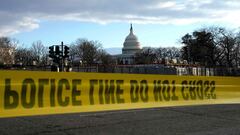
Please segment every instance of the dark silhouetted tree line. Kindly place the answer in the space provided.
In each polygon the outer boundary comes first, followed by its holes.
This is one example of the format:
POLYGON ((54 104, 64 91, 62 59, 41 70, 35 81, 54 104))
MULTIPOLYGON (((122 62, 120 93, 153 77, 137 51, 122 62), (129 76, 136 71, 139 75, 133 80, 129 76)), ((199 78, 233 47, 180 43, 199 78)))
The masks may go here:
POLYGON ((179 58, 181 54, 180 49, 175 47, 161 47, 157 48, 145 47, 140 51, 135 54, 135 63, 138 64, 154 64, 152 63, 158 64, 156 63, 161 64, 165 63, 165 59, 170 59, 168 60, 179 58))
MULTIPOLYGON (((197 64, 208 67, 221 67, 232 68, 239 67, 240 61, 240 32, 236 32, 233 30, 228 30, 224 28, 218 27, 209 27, 196 30, 189 34, 184 35, 181 39, 183 46, 181 49, 173 47, 169 47, 165 48, 161 47, 157 48, 144 48, 140 51, 134 56, 135 60, 135 64, 143 64, 162 63, 166 58, 171 60, 172 59, 181 58, 182 60, 186 60, 191 64, 197 64)), ((31 47, 26 47, 20 46, 16 40, 11 39, 7 37, 0 37, 0 65, 6 64, 20 64, 24 66, 33 65, 40 66, 44 66, 49 65, 48 48, 47 46, 43 45, 41 41, 37 41, 32 43, 31 47)), ((70 47, 70 63, 74 64, 75 63, 88 65, 97 64, 109 65, 110 64, 116 64, 116 60, 109 54, 103 49, 101 43, 85 39, 77 39, 70 47)))
POLYGON ((47 66, 49 64, 48 59, 48 47, 47 47, 40 41, 34 41, 30 47, 24 47, 24 45, 20 46, 17 47, 15 51, 15 64, 25 66, 47 66))
POLYGON ((49 63, 47 63, 48 59, 48 48, 41 43, 43 42, 39 41, 33 42, 31 46, 29 47, 24 47, 24 45, 19 45, 19 43, 17 40, 9 38, 10 37, 0 37, 0 64, 9 66, 12 65, 31 66, 29 65, 41 66, 45 66, 49 63))
POLYGON ((224 67, 231 68, 239 66, 240 61, 240 52, 239 48, 240 44, 240 33, 234 33, 234 31, 228 30, 224 28, 218 27, 210 27, 194 31, 192 34, 188 34, 184 35, 181 39, 181 43, 184 45, 181 50, 181 53, 182 59, 188 60, 189 63, 195 64, 197 63, 203 66, 214 67, 224 67))

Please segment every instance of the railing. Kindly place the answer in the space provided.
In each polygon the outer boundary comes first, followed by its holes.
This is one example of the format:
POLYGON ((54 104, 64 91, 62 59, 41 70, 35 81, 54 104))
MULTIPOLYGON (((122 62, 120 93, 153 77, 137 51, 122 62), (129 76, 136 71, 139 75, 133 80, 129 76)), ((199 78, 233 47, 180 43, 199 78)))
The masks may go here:
MULTIPOLYGON (((240 68, 227 68, 217 67, 213 68, 190 66, 168 66, 160 64, 151 64, 147 65, 80 65, 66 68, 66 71, 70 71, 77 72, 90 72, 111 73, 119 73, 140 74, 154 74, 173 75, 178 75, 182 76, 182 75, 203 76, 240 76, 240 68)), ((0 69, 5 70, 20 70, 41 71, 51 71, 51 66, 24 66, 26 67, 20 66, 7 66, 3 67, 3 65, 0 69)))

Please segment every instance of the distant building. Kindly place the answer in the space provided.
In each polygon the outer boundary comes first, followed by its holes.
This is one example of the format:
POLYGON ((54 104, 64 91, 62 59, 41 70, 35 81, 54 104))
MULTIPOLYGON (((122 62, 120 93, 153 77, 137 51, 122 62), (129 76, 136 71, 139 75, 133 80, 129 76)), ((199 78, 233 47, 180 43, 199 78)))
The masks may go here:
POLYGON ((140 41, 139 43, 138 39, 136 35, 134 35, 133 30, 132 23, 130 27, 130 32, 128 36, 125 39, 124 44, 123 42, 122 54, 116 55, 116 57, 118 60, 118 64, 134 64, 135 62, 134 63, 135 54, 141 50, 140 45, 140 41))
POLYGON ((11 47, 1 47, 0 45, 0 64, 6 65, 10 65, 14 64, 14 53, 15 49, 11 47))

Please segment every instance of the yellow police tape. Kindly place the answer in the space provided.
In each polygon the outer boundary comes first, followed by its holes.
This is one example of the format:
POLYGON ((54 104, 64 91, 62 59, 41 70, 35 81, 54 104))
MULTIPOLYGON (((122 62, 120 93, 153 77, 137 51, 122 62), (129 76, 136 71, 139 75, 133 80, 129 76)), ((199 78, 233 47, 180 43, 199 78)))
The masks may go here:
POLYGON ((92 73, 72 73, 42 72, 20 71, 0 71, 0 117, 10 117, 49 114, 69 113, 80 112, 87 112, 113 110, 144 108, 156 107, 173 106, 193 105, 208 104, 217 104, 240 103, 240 77, 210 77, 188 76, 162 75, 151 75, 129 74, 114 74, 92 73))

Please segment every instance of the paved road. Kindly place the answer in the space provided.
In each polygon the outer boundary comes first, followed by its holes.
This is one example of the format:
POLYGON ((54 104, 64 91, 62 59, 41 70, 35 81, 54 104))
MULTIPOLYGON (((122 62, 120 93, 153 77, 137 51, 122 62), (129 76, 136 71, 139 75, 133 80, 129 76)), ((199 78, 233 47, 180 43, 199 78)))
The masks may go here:
POLYGON ((212 105, 208 106, 177 107, 135 110, 93 113, 67 114, 61 115, 41 116, 0 119, 0 135, 10 134, 43 135, 67 135, 82 134, 90 135, 95 134, 106 135, 110 134, 115 135, 123 135, 127 134, 132 135, 155 135, 159 134, 168 135, 174 134, 201 135, 240 135, 240 105, 212 105))

